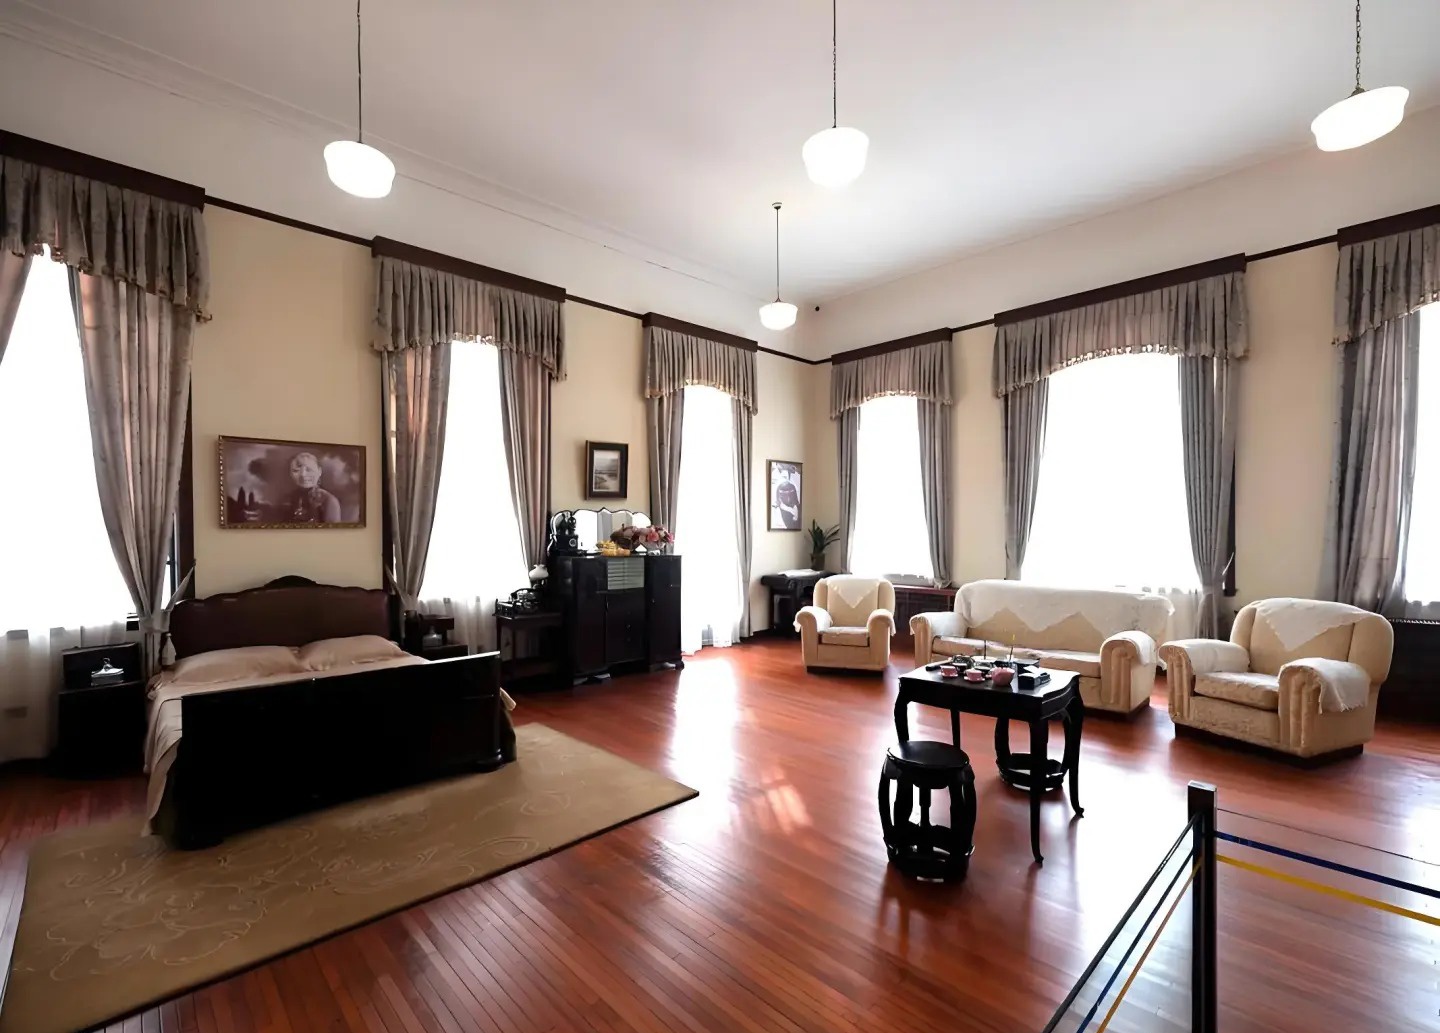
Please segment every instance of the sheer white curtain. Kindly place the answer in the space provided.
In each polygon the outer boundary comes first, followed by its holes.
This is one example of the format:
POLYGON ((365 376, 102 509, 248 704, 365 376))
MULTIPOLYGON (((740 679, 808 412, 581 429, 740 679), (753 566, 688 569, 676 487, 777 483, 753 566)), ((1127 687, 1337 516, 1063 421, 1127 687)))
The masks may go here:
POLYGON ((1190 546, 1185 493, 1177 357, 1138 353, 1083 361, 1050 376, 1046 433, 1033 524, 1022 575, 1023 580, 1069 587, 1122 587, 1166 594, 1176 605, 1170 637, 1194 636, 1200 583, 1190 546))
POLYGON ((53 744, 53 713, 60 680, 59 655, 64 648, 126 641, 125 619, 134 610, 103 525, 96 480, 81 359, 66 267, 38 256, 32 263, 9 344, 0 367, 0 481, 6 498, 0 513, 0 708, 25 714, 0 720, 0 761, 46 755, 53 744))
POLYGON ((871 400, 860 407, 857 451, 855 528, 851 548, 850 566, 854 573, 872 577, 902 577, 929 581, 933 576, 924 511, 919 448, 919 431, 916 398, 908 396, 891 396, 871 400))
POLYGON ((684 653, 695 653, 702 645, 729 646, 739 639, 742 610, 738 573, 740 558, 735 514, 734 431, 732 397, 718 389, 702 386, 685 387, 681 455, 676 520, 676 551, 683 557, 681 646, 684 653))
POLYGON ((421 593, 421 611, 446 613, 456 618, 456 638, 475 649, 495 648, 494 600, 529 584, 511 492, 501 419, 498 350, 489 344, 457 341, 453 344, 445 443, 434 525, 421 593))
POLYGON ((1405 563, 1404 590, 1408 615, 1432 619, 1440 616, 1440 303, 1422 309, 1419 369, 1416 462, 1411 519, 1405 563))

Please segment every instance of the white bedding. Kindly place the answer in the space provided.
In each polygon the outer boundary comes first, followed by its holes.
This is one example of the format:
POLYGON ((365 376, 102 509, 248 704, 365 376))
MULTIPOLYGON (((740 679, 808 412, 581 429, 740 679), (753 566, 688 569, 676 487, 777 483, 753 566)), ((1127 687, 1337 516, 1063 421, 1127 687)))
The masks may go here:
MULTIPOLYGON (((150 822, 157 813, 163 797, 169 770, 173 764, 182 733, 181 720, 182 709, 181 700, 188 695, 228 691, 259 686, 309 680, 378 669, 426 664, 427 660, 413 654, 361 663, 340 665, 326 670, 294 672, 202 684, 175 684, 164 672, 151 681, 145 755, 146 770, 149 776, 144 834, 151 833, 150 822)), ((514 710, 514 700, 502 688, 500 697, 507 710, 514 710)))

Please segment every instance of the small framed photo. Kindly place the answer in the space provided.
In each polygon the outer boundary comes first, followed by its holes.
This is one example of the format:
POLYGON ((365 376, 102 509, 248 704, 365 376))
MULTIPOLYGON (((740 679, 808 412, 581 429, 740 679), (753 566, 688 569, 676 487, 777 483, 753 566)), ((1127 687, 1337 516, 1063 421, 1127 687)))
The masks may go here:
POLYGON ((606 498, 619 499, 628 497, 628 443, 619 443, 586 441, 586 498, 606 498))
POLYGON ((353 445, 222 436, 218 438, 220 527, 235 529, 321 529, 360 528, 366 525, 366 458, 364 445, 353 445))
POLYGON ((767 463, 767 478, 769 486, 769 512, 768 529, 774 531, 800 531, 802 506, 802 463, 769 459, 767 463))

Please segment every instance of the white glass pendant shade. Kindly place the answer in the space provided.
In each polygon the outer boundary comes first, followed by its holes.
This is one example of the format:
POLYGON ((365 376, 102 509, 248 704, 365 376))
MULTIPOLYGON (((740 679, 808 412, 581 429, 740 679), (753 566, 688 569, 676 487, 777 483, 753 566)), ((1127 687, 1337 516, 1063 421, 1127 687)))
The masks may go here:
POLYGON ((370 146, 354 140, 337 140, 327 145, 323 151, 329 177, 336 186, 348 193, 361 198, 382 198, 390 193, 396 169, 390 159, 380 151, 370 146))
POLYGON ((832 188, 845 186, 860 176, 864 169, 868 152, 868 135, 854 127, 833 127, 814 134, 803 145, 802 156, 809 178, 817 184, 832 188))
POLYGON ((1311 122, 1311 126, 1318 148, 1325 151, 1340 151, 1365 145, 1389 133, 1399 125, 1404 116, 1404 108, 1410 92, 1404 87, 1390 86, 1357 92, 1327 108, 1311 122))
POLYGON ((778 300, 760 307, 759 313, 762 324, 767 329, 778 331, 787 329, 794 325, 797 317, 797 309, 796 305, 778 300))

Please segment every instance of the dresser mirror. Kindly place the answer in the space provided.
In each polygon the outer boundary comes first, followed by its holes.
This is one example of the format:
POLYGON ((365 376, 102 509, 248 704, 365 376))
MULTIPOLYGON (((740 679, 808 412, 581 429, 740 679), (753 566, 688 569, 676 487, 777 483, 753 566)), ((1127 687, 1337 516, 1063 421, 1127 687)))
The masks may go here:
POLYGON ((604 507, 597 509, 562 510, 551 517, 551 536, 559 535, 561 525, 566 517, 574 517, 574 533, 579 549, 584 552, 594 551, 599 542, 609 540, 612 533, 625 526, 648 527, 652 523, 647 515, 641 512, 622 509, 612 510, 604 507))

